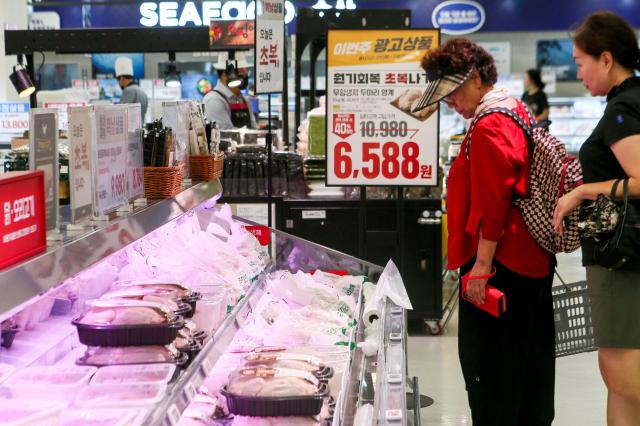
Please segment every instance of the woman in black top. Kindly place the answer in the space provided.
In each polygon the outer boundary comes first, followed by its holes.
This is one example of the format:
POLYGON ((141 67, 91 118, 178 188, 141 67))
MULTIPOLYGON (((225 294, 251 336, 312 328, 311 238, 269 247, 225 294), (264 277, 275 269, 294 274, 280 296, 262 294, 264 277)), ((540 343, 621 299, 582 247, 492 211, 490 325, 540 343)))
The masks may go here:
MULTIPOLYGON (((634 76, 634 70, 640 69, 640 54, 635 34, 627 22, 612 13, 599 12, 590 16, 577 31, 574 37, 574 58, 578 66, 578 76, 592 96, 607 96, 608 103, 603 116, 592 134, 580 148, 580 157, 585 183, 560 199, 554 215, 554 226, 558 232, 562 233, 562 219, 572 210, 584 202, 597 199, 598 194, 609 194, 616 179, 629 177, 629 194, 634 203, 639 203, 640 193, 640 78, 634 76)), ((640 425, 640 265, 630 263, 621 269, 610 270, 596 264, 592 256, 595 241, 586 239, 583 243, 583 263, 587 269, 587 280, 591 302, 594 331, 601 373, 608 390, 607 413, 608 425, 640 425)), ((622 184, 615 195, 619 201, 622 197, 622 184)))
POLYGON ((522 96, 522 101, 527 104, 538 122, 549 119, 549 106, 546 94, 543 90, 546 84, 541 79, 540 73, 535 69, 528 69, 524 75, 524 83, 525 91, 522 96))

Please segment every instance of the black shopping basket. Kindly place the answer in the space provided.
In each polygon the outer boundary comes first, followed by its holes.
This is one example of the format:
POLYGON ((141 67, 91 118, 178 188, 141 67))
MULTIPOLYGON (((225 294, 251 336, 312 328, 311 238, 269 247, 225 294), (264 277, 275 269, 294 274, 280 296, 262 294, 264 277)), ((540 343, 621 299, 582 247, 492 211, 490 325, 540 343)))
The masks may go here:
POLYGON ((556 273, 563 285, 552 287, 556 339, 556 358, 596 350, 594 339, 590 304, 585 280, 567 285, 557 273, 556 273))

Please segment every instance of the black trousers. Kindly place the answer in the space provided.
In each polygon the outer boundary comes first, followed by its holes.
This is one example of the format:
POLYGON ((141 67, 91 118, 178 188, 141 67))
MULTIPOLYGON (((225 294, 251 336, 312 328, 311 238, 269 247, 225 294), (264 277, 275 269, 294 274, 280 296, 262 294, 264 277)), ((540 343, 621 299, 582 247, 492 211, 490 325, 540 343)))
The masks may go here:
MULTIPOLYGON (((461 297, 459 312, 459 356, 467 391, 474 426, 534 426, 551 425, 554 416, 555 354, 555 334, 551 288, 553 273, 546 277, 536 279, 517 274, 494 261, 496 274, 488 283, 506 293, 507 311, 497 319, 461 297)), ((475 258, 461 268, 461 275, 466 274, 473 266, 475 258)))

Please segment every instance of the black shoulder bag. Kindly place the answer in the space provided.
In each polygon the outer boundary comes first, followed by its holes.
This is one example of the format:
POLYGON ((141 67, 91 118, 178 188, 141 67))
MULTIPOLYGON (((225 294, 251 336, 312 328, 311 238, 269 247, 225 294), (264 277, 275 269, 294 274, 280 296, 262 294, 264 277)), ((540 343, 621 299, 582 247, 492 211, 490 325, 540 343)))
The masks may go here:
POLYGON ((623 198, 622 203, 614 203, 618 186, 622 179, 616 180, 612 187, 609 200, 599 199, 590 215, 597 214, 600 221, 608 221, 617 213, 617 220, 613 229, 605 234, 598 233, 593 236, 596 242, 594 257, 596 263, 610 269, 619 269, 631 264, 634 269, 640 269, 640 209, 633 203, 629 203, 628 195, 628 188, 629 178, 623 182, 623 198), (605 213, 607 209, 606 202, 609 202, 609 214, 605 213), (601 202, 601 207, 597 206, 598 202, 601 202))

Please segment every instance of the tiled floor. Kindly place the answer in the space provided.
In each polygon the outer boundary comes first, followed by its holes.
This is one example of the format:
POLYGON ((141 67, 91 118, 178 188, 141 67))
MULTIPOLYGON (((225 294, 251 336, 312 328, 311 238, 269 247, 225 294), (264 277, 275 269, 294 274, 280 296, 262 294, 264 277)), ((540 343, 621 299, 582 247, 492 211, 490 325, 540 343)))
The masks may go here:
MULTIPOLYGON (((408 339, 409 375, 419 377, 421 393, 429 396, 435 400, 435 404, 422 410, 422 424, 448 426, 471 425, 470 412, 467 405, 466 394, 458 360, 457 341, 457 311, 442 336, 434 337, 418 336, 408 339)), ((598 370, 596 352, 557 358, 556 371, 556 414, 554 426, 598 426, 606 424, 606 391, 598 370)), ((585 272, 581 266, 579 252, 569 255, 559 256, 559 273, 567 283, 584 280, 585 272)))

